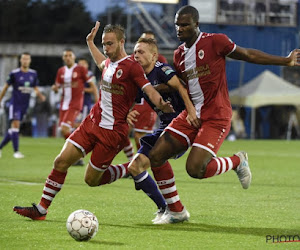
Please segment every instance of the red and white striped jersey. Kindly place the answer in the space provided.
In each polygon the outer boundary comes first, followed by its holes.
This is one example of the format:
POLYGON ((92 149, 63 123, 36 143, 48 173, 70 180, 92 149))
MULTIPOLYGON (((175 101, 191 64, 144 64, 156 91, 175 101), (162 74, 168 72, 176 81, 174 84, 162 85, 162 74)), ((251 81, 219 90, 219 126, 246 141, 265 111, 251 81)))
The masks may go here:
POLYGON ((216 119, 226 120, 231 119, 232 110, 229 98, 225 67, 225 56, 231 53, 235 50, 236 46, 226 35, 222 34, 207 33, 201 32, 195 43, 189 48, 185 47, 185 44, 180 45, 174 53, 174 65, 179 76, 179 77, 183 79, 187 86, 191 100, 196 108, 197 116, 203 120, 216 119))
POLYGON ((63 110, 67 110, 71 108, 81 110, 83 105, 84 89, 84 84, 89 80, 88 71, 83 67, 79 65, 75 64, 70 68, 64 66, 58 69, 56 77, 56 84, 62 85, 63 90, 60 109, 63 110))
POLYGON ((94 123, 98 124, 100 127, 111 130, 116 130, 127 135, 128 131, 128 125, 126 121, 127 115, 135 100, 137 94, 138 88, 143 88, 150 83, 146 77, 142 68, 139 64, 128 56, 116 62, 111 62, 110 59, 106 59, 104 69, 102 73, 102 79, 100 85, 99 99, 90 112, 90 116, 94 123))

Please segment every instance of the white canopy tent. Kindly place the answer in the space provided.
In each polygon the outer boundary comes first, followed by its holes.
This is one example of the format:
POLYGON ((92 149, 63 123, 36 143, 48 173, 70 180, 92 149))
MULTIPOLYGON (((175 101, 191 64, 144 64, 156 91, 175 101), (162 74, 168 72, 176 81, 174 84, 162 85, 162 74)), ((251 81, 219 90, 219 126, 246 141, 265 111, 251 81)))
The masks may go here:
POLYGON ((275 74, 267 70, 265 71, 241 87, 240 87, 229 92, 229 94, 232 105, 245 106, 252 108, 251 121, 251 138, 254 139, 255 131, 255 109, 262 106, 271 105, 289 105, 300 106, 300 88, 290 83, 279 77, 275 74))

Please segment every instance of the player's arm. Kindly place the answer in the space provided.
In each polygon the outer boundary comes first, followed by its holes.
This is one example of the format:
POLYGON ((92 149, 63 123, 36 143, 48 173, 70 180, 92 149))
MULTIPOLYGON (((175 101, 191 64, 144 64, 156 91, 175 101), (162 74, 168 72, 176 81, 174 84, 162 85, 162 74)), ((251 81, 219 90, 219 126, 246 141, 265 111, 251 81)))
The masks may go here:
POLYGON ((170 103, 171 102, 165 102, 160 94, 155 90, 153 86, 149 83, 142 89, 144 93, 148 96, 151 102, 159 109, 165 113, 171 113, 175 111, 170 103))
POLYGON ((99 98, 99 96, 96 84, 95 83, 95 77, 93 76, 90 80, 89 82, 88 80, 89 87, 85 88, 84 89, 85 92, 87 93, 91 93, 94 97, 94 101, 96 102, 99 98))
POLYGON ((51 87, 52 90, 56 93, 57 93, 60 87, 60 84, 56 82, 57 83, 54 83, 51 87))
POLYGON ((167 84, 178 91, 184 102, 187 110, 188 114, 187 118, 186 118, 189 123, 190 124, 197 128, 199 128, 201 125, 200 121, 197 116, 196 114, 196 110, 194 106, 189 97, 188 93, 186 89, 180 82, 179 78, 175 75, 168 81, 168 83, 167 84))
POLYGON ((97 47, 94 42, 94 39, 97 33, 100 26, 100 22, 98 20, 95 25, 92 29, 90 33, 87 35, 86 40, 89 50, 98 68, 102 71, 103 69, 103 65, 102 63, 106 58, 97 47))
POLYGON ((39 99, 43 102, 46 100, 46 97, 42 94, 37 86, 36 87, 35 85, 34 90, 39 99))
POLYGON ((6 93, 9 86, 9 85, 10 84, 6 83, 3 88, 0 94, 0 108, 1 106, 1 102, 6 93))
POLYGON ((246 48, 236 46, 236 48, 232 53, 227 56, 233 59, 240 60, 242 60, 251 63, 267 65, 273 65, 292 66, 299 66, 300 64, 300 49, 296 49, 291 52, 287 57, 283 57, 269 54, 256 49, 246 48))
POLYGON ((153 87, 160 93, 166 93, 175 92, 176 90, 168 85, 166 84, 158 84, 154 86, 153 87))

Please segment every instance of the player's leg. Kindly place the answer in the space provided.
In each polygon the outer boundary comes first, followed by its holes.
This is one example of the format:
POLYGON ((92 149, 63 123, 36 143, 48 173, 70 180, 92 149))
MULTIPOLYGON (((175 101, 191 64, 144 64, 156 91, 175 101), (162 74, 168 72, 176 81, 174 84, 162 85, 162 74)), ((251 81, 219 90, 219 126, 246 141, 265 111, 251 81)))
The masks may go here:
POLYGON ((184 145, 169 133, 165 132, 158 140, 152 150, 150 151, 149 156, 151 163, 151 169, 153 172, 155 179, 162 194, 168 206, 168 209, 159 221, 158 219, 154 224, 165 224, 181 222, 188 220, 190 216, 188 212, 184 207, 180 200, 176 186, 175 181, 175 177, 170 163, 166 160, 177 155, 186 150, 186 146, 184 145))
POLYGON ((68 168, 83 155, 80 149, 76 147, 71 143, 67 141, 64 145, 60 153, 56 158, 54 162, 54 167, 46 180, 41 199, 38 205, 33 204, 33 207, 24 207, 16 206, 13 210, 17 213, 25 217, 28 217, 34 220, 45 220, 48 208, 57 194, 61 189, 64 183, 67 173, 68 168))
POLYGON ((95 137, 95 141, 89 164, 88 165, 85 175, 85 181, 88 185, 93 187, 106 184, 115 181, 115 180, 123 177, 128 171, 127 164, 114 165, 110 165, 115 156, 123 149, 126 142, 127 136, 121 135, 117 131, 113 130, 109 130, 98 127, 99 128, 94 128, 95 137), (101 181, 103 176, 105 180, 101 181))
POLYGON ((11 138, 13 146, 14 152, 13 156, 17 159, 24 158, 24 155, 20 152, 19 151, 19 134, 20 124, 20 120, 12 120, 11 127, 11 138))
MULTIPOLYGON (((165 212, 166 206, 167 205, 165 200, 158 188, 157 185, 153 179, 146 170, 150 167, 150 161, 148 157, 142 153, 137 153, 134 158, 130 163, 129 167, 129 171, 133 177, 135 184, 136 191, 137 190, 143 190, 144 193, 150 198, 151 198, 156 205, 158 209, 157 213, 156 211, 156 217, 151 221, 155 222, 160 219, 164 212, 165 212)), ((143 151, 140 152, 146 151, 142 149, 145 147, 143 146, 139 149, 143 151)))
POLYGON ((128 161, 131 161, 133 157, 134 153, 133 144, 131 142, 129 137, 126 138, 125 147, 124 146, 123 151, 128 159, 128 161))
POLYGON ((248 188, 251 182, 251 173, 249 168, 247 154, 243 152, 240 152, 230 157, 216 157, 216 154, 227 135, 229 131, 230 127, 230 123, 225 121, 225 122, 214 123, 212 122, 206 122, 202 123, 201 131, 198 134, 194 141, 193 146, 189 154, 186 164, 186 168, 188 173, 191 177, 200 179, 207 178, 222 174, 231 170, 235 170, 244 189, 248 188))
POLYGON ((61 189, 64 183, 67 173, 68 168, 76 161, 88 153, 93 149, 95 137, 93 135, 92 122, 90 119, 86 119, 74 133, 68 138, 63 147, 60 153, 56 158, 54 162, 54 167, 47 179, 43 190, 43 194, 40 201, 38 205, 33 204, 33 207, 20 207, 18 206, 14 207, 14 211, 23 216, 28 217, 34 220, 44 220, 46 216, 48 207, 50 206, 53 200, 56 195, 61 189))

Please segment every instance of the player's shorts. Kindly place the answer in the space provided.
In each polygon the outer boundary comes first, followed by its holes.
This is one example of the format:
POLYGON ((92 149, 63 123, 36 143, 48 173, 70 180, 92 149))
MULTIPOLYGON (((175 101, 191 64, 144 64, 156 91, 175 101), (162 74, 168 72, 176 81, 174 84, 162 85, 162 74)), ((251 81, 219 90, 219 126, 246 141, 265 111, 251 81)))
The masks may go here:
MULTIPOLYGON (((139 149, 137 153, 141 153, 147 156, 148 157, 150 151, 154 146, 156 142, 159 138, 164 130, 162 129, 157 129, 151 134, 146 135, 141 138, 140 141, 141 146, 139 149)), ((184 150, 184 152, 179 154, 172 158, 176 159, 182 156, 185 152, 184 150)))
POLYGON ((187 111, 185 109, 179 116, 175 118, 165 130, 171 134, 186 146, 187 148, 191 146, 199 147, 209 152, 215 157, 219 149, 226 137, 230 131, 231 121, 229 120, 213 120, 201 121, 201 125, 200 129, 198 129, 189 124, 186 119, 187 115, 187 111))
POLYGON ((151 133, 153 132, 153 128, 155 124, 157 118, 157 114, 156 113, 145 100, 144 100, 143 104, 136 104, 133 109, 133 110, 137 110, 140 114, 141 115, 137 116, 137 120, 138 121, 134 122, 134 131, 147 133, 151 133))
POLYGON ((23 118, 27 110, 27 106, 26 108, 22 107, 24 108, 20 108, 16 106, 15 106, 12 104, 10 104, 9 107, 9 120, 15 120, 22 121, 23 118))
POLYGON ((80 111, 76 109, 70 109, 66 110, 60 110, 59 113, 59 125, 61 126, 63 125, 68 127, 71 128, 74 126, 74 123, 80 111))
POLYGON ((126 143, 127 133, 121 134, 114 130, 110 130, 106 129, 100 127, 91 120, 89 115, 74 132, 70 136, 67 141, 71 143, 82 151, 83 155, 85 155, 92 151, 90 162, 91 166, 98 171, 104 171, 111 163, 114 158, 124 147, 126 143))

